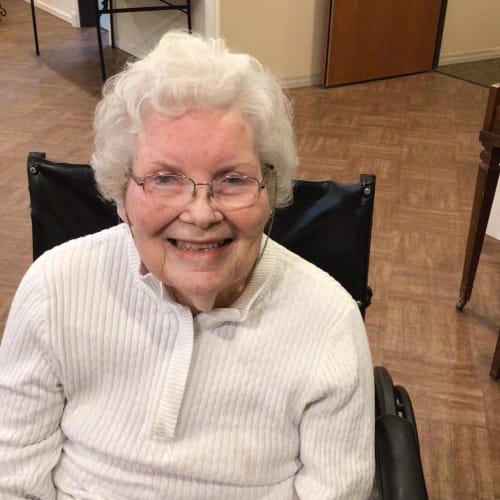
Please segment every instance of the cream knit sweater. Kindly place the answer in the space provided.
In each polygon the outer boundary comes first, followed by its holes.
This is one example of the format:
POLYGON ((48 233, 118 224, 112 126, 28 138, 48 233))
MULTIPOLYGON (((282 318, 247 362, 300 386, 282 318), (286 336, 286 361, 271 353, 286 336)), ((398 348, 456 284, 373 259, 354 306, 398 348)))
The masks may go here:
POLYGON ((374 431, 372 366, 364 327, 356 304, 332 278, 271 240, 244 293, 231 308, 192 315, 190 310, 172 301, 154 276, 139 274, 140 260, 126 225, 121 225, 58 247, 40 257, 27 272, 14 299, 0 351, 0 498, 83 499, 217 499, 312 499, 359 499, 368 497, 374 474, 374 431))

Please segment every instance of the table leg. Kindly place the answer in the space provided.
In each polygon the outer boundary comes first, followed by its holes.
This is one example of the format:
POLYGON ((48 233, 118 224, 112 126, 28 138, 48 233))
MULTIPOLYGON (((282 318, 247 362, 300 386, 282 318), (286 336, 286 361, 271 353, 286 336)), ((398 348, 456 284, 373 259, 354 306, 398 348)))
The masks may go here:
POLYGON ((500 150, 492 147, 492 151, 486 148, 481 153, 481 162, 479 166, 476 185, 473 205, 470 222, 466 253, 463 270, 459 298, 456 308, 461 311, 470 298, 487 227, 489 217, 495 193, 500 170, 498 165, 500 158, 500 150))
POLYGON ((34 36, 35 43, 36 55, 39 56, 40 54, 39 46, 37 29, 36 18, 35 8, 34 4, 34 0, 31 0, 31 6, 32 20, 34 36))
POLYGON ((496 380, 500 378, 500 328, 498 334, 497 342, 494 354, 491 368, 490 373, 491 377, 496 380))

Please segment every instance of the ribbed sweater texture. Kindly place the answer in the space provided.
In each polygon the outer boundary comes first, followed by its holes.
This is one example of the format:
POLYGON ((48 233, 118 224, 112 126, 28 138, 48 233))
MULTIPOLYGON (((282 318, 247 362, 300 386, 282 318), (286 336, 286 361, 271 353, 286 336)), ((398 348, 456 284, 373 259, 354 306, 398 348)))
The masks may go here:
POLYGON ((193 315, 190 310, 172 300, 155 277, 140 274, 140 260, 128 228, 123 224, 93 235, 74 240, 48 251, 33 263, 19 286, 11 308, 0 351, 0 498, 115 500, 138 499, 221 500, 361 499, 369 497, 374 471, 374 405, 372 366, 365 330, 356 304, 334 279, 270 239, 245 290, 232 307, 193 315))

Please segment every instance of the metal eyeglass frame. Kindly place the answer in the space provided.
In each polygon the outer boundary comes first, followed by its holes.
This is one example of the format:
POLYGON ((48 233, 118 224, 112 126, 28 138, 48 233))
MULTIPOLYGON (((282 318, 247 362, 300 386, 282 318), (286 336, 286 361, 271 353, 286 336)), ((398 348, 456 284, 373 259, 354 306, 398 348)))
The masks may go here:
MULTIPOLYGON (((258 188, 257 193, 251 203, 242 205, 241 207, 233 207, 236 208, 243 208, 251 206, 256 202, 261 192, 266 186, 264 179, 260 180, 254 177, 242 175, 234 176, 229 175, 213 179, 212 181, 203 183, 198 183, 189 177, 183 174, 165 174, 191 182, 193 186, 193 192, 192 190, 191 200, 195 198, 198 186, 208 186, 208 195, 217 202, 217 198, 214 194, 213 187, 214 183, 226 178, 235 177, 240 178, 250 179, 256 182, 258 188)), ((131 171, 128 175, 138 186, 141 186, 147 197, 147 192, 145 188, 147 180, 159 175, 161 173, 153 173, 141 178, 136 177, 131 171)), ((271 165, 265 165, 272 170, 275 168, 271 165)))

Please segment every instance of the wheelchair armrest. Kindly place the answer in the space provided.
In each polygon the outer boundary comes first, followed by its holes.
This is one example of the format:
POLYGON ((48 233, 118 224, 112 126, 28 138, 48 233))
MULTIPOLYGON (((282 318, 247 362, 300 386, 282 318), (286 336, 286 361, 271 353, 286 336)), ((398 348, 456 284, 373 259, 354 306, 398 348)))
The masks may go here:
POLYGON ((395 415, 397 414, 396 407, 393 382, 389 371, 384 366, 375 366, 373 371, 374 375, 375 391, 375 403, 376 417, 384 416, 388 414, 395 415))
POLYGON ((376 447, 377 485, 381 498, 385 500, 428 500, 417 438, 412 425, 405 419, 399 416, 387 414, 377 418, 375 426, 376 440, 376 447))

